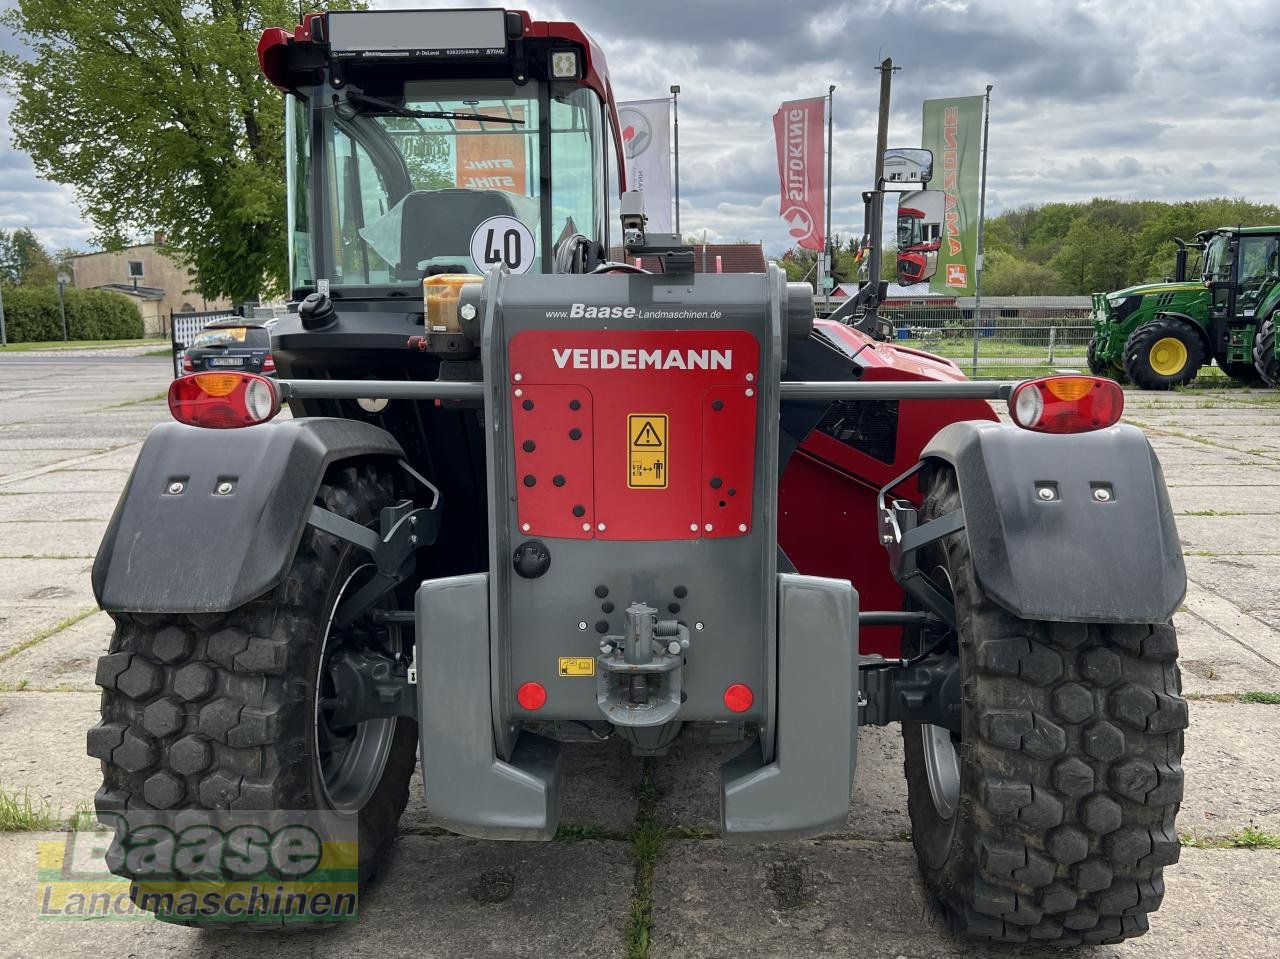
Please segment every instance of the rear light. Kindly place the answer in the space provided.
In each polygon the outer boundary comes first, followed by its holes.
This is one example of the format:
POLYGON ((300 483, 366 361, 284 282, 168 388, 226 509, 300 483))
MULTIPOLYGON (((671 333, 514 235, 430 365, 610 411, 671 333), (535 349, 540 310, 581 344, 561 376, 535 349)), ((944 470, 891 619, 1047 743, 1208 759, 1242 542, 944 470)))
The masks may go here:
POLYGON ((281 407, 280 396, 272 380, 256 374, 230 372, 226 373, 198 373, 177 378, 169 385, 168 402, 172 416, 180 422, 200 427, 221 429, 249 426, 269 420, 277 414, 281 407))
POLYGON ((736 683, 729 686, 724 692, 723 699, 725 705, 731 712, 740 713, 747 711, 753 705, 754 697, 751 689, 744 684, 736 683))
POLYGON ((262 364, 262 370, 265 372, 275 372, 276 368, 275 362, 272 354, 267 352, 262 364))
POLYGON ((190 355, 184 352, 182 358, 182 367, 184 371, 191 372, 195 372, 195 367, 190 355))
POLYGON ((1064 434, 1092 431, 1112 426, 1120 419, 1124 405, 1123 391, 1115 381, 1099 377, 1076 375, 1042 377, 1019 384, 1009 398, 1009 410, 1014 422, 1022 428, 1039 432, 1064 434))
POLYGON ((518 687, 516 698, 521 707, 530 711, 536 711, 546 704, 547 696, 545 688, 538 682, 527 682, 518 687))

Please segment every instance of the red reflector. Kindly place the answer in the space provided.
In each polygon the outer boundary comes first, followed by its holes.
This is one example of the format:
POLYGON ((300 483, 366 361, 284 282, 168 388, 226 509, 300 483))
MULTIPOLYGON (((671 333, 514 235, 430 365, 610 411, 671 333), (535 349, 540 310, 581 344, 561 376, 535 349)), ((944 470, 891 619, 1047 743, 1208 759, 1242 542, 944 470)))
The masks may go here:
POLYGON ((168 404, 174 418, 183 423, 208 428, 234 428, 254 425, 269 420, 280 411, 281 401, 274 382, 263 376, 240 372, 198 373, 177 378, 169 385, 168 404))
POLYGON ((184 371, 191 372, 195 371, 194 363, 188 354, 184 353, 182 360, 182 367, 184 371))
POLYGON ((1045 377, 1020 383, 1012 392, 1008 403, 1011 417, 1018 426, 1033 431, 1060 434, 1086 432, 1110 427, 1119 421, 1124 407, 1124 392, 1117 383, 1107 378, 1075 375, 1045 377))
POLYGON ((262 368, 265 371, 270 371, 274 372, 276 368, 275 362, 272 354, 268 353, 263 361, 262 368))
POLYGON ((723 700, 726 707, 732 712, 739 713, 747 711, 753 705, 754 697, 751 689, 744 684, 736 683, 728 686, 724 693, 723 700))
POLYGON ((516 697, 520 706, 526 710, 535 711, 541 708, 546 703, 547 695, 545 688, 538 682, 527 682, 519 686, 516 697))

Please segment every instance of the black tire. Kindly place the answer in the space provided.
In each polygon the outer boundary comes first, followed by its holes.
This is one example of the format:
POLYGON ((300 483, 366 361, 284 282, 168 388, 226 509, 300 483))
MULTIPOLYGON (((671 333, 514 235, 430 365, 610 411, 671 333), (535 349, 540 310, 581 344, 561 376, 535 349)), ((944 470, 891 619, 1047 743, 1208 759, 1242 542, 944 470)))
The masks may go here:
MULTIPOLYGON (((1162 867, 1177 861, 1180 849, 1174 823, 1184 784, 1180 762, 1188 713, 1180 692, 1175 631, 1171 625, 1101 625, 1020 620, 988 599, 974 578, 965 535, 953 534, 928 560, 949 571, 959 619, 958 648, 964 693, 960 741, 956 749, 959 783, 952 814, 943 817, 931 794, 924 735, 938 728, 904 723, 905 761, 913 842, 925 880, 957 933, 984 940, 1054 944, 1111 943, 1142 934, 1163 895, 1162 867)), ((960 508, 955 474, 944 468, 933 476, 923 512, 926 519, 960 508)))
POLYGON ((1134 384, 1145 390, 1167 390, 1188 383, 1195 378, 1204 362, 1204 348, 1199 333, 1185 321, 1159 316, 1132 333, 1126 342, 1123 359, 1125 373, 1134 384), (1185 358, 1176 369, 1157 370, 1158 362, 1153 359, 1153 352, 1161 342, 1169 339, 1176 340, 1185 351, 1185 358))
POLYGON ((1261 380, 1269 386, 1280 389, 1280 358, 1276 351, 1277 342, 1276 316, 1274 311, 1263 323, 1254 341, 1254 367, 1261 380))
POLYGON ((1087 366, 1092 375, 1109 378, 1123 384, 1127 382, 1127 378, 1121 366, 1116 363, 1097 357, 1097 337, 1092 337, 1088 344, 1086 354, 1087 366))
MULTIPOLYGON (((100 724, 88 732, 88 754, 101 760, 104 781, 94 800, 99 816, 134 810, 340 810, 341 816, 358 816, 359 882, 370 882, 394 838, 416 761, 417 728, 411 720, 398 719, 381 740, 387 749, 376 786, 358 808, 342 809, 331 800, 320 764, 316 702, 321 652, 332 609, 368 559, 352 546, 308 526, 284 581, 272 592, 228 613, 201 615, 118 614, 109 653, 98 661, 96 683, 103 688, 100 724)), ((357 523, 368 524, 393 497, 390 479, 370 464, 332 468, 315 502, 357 523)), ((122 861, 119 825, 107 862, 124 878, 142 879, 122 861)), ((156 917, 195 926, 199 921, 157 913, 156 917)), ((140 892, 136 880, 130 894, 137 901, 140 892)))

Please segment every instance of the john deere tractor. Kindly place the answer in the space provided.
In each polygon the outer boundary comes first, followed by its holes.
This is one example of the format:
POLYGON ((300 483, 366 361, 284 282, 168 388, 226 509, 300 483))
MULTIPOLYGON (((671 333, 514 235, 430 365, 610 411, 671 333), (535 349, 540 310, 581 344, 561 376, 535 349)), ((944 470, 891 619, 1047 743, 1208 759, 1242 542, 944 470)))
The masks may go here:
POLYGON ((1280 356, 1276 350, 1276 309, 1280 301, 1280 226, 1218 228, 1200 233, 1191 245, 1180 240, 1175 279, 1161 283, 1140 285, 1105 294, 1093 294, 1095 332, 1088 348, 1088 366, 1093 373, 1120 379, 1126 377, 1142 389, 1166 390, 1189 382, 1212 360, 1230 377, 1248 383, 1264 382, 1280 386, 1280 356), (1187 280, 1187 249, 1203 250, 1203 265, 1200 278, 1187 280))

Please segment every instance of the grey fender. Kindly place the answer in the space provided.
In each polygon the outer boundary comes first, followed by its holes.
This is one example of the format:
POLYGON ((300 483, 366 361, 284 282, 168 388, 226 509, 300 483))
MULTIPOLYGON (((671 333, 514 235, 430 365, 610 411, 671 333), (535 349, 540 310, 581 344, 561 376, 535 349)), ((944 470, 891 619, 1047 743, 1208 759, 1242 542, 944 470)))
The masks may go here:
POLYGON ((1153 623, 1168 621, 1186 593, 1186 578, 1181 548, 1159 462, 1141 430, 1125 424, 1085 434, 1055 435, 1028 432, 1012 425, 964 420, 941 429, 926 446, 921 457, 945 461, 956 471, 975 576, 992 599, 1021 618, 1073 622, 1153 623), (1045 500, 1036 491, 1044 486, 1054 490, 1054 498, 1045 500))
POLYGON ((388 432, 364 422, 333 418, 306 418, 275 421, 243 429, 213 430, 173 423, 160 424, 149 433, 106 531, 93 566, 92 584, 99 606, 106 611, 191 613, 229 611, 277 586, 288 569, 305 528, 307 516, 328 466, 353 457, 372 455, 404 456, 399 444, 388 432))

